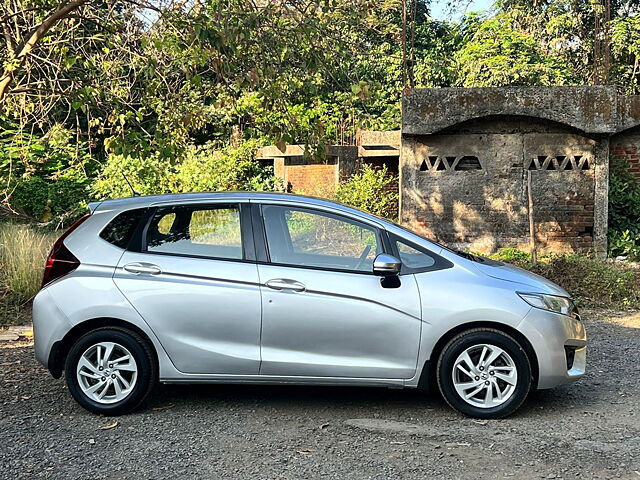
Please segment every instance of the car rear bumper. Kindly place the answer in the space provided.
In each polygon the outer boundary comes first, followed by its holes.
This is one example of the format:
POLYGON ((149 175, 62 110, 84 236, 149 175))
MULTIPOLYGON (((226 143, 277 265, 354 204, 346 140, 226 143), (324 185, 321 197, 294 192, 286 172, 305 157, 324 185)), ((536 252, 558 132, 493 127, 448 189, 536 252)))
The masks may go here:
POLYGON ((544 389, 572 382, 579 379, 585 374, 586 366, 587 338, 583 322, 577 319, 536 308, 532 308, 522 321, 518 328, 531 343, 537 357, 538 371, 537 388, 544 389))
POLYGON ((35 354, 37 360, 46 367, 49 367, 49 362, 54 345, 59 345, 59 343, 72 326, 66 317, 57 306, 48 290, 45 288, 38 293, 34 299, 33 304, 33 311, 32 315, 33 319, 35 354))

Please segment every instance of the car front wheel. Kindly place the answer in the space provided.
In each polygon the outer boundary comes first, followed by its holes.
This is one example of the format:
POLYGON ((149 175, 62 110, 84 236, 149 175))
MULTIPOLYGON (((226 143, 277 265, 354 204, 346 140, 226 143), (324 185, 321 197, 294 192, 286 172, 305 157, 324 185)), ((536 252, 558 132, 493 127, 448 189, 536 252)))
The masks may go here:
POLYGON ((128 330, 114 327, 97 329, 84 335, 72 347, 68 354, 65 366, 66 381, 71 394, 80 405, 91 412, 107 415, 120 415, 131 411, 138 407, 150 393, 155 383, 157 371, 152 353, 147 343, 138 335, 128 330))
POLYGON ((521 406, 530 391, 532 383, 531 367, 526 352, 514 338, 498 330, 486 328, 480 328, 463 332, 452 339, 445 347, 440 355, 437 367, 438 388, 449 405, 463 414, 478 418, 502 418, 511 414, 521 406))

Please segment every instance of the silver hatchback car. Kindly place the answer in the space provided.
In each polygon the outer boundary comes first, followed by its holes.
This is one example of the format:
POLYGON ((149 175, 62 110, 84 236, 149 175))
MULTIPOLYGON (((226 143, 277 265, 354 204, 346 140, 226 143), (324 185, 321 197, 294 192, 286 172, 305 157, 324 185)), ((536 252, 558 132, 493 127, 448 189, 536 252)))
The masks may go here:
POLYGON ((64 372, 70 393, 86 410, 112 416, 133 410, 145 400, 158 380, 165 383, 281 383, 425 388, 436 384, 446 401, 457 411, 479 418, 502 418, 519 408, 532 388, 544 389, 574 381, 585 373, 586 343, 585 328, 568 293, 546 279, 502 263, 448 249, 385 220, 339 204, 309 197, 262 193, 204 193, 130 198, 90 204, 90 211, 56 242, 46 264, 43 287, 34 300, 33 313, 36 357, 58 379, 64 372))

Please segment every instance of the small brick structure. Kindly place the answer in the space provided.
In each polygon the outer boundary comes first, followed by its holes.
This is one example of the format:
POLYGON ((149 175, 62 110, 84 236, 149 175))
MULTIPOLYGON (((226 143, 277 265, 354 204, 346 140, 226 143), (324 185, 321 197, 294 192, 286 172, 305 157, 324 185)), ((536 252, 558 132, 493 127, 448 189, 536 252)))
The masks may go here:
POLYGON ((638 160, 633 146, 640 146, 640 136, 629 135, 640 123, 640 98, 618 96, 613 86, 589 87, 540 87, 421 89, 411 91, 404 97, 401 149, 401 193, 400 218, 402 222, 446 244, 484 253, 491 253, 502 247, 513 247, 528 250, 530 245, 529 178, 531 183, 531 207, 536 245, 541 252, 576 252, 593 251, 599 256, 606 256, 608 184, 610 140, 615 153, 627 155, 628 160, 638 160))
POLYGON ((260 163, 273 166, 275 176, 283 180, 287 191, 314 196, 331 196, 340 180, 348 177, 356 171, 357 155, 357 148, 353 146, 329 146, 323 159, 319 161, 313 159, 311 155, 306 154, 304 145, 286 145, 284 152, 277 146, 272 145, 259 148, 255 156, 260 163))
MULTIPOLYGON (((358 158, 357 169, 361 168, 364 164, 376 169, 381 169, 385 167, 390 175, 397 179, 399 176, 399 161, 401 142, 401 133, 399 130, 391 131, 358 131, 356 140, 358 151, 358 158)), ((384 189, 398 195, 400 189, 399 182, 397 180, 388 184, 384 189)), ((397 203, 394 209, 390 209, 389 213, 397 218, 399 213, 399 206, 397 203)))

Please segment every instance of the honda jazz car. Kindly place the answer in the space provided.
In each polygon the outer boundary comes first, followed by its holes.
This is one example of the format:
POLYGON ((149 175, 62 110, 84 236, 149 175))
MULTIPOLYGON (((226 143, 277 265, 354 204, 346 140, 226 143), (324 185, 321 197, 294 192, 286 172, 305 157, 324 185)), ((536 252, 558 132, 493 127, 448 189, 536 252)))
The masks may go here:
POLYGON ((450 406, 468 416, 497 419, 516 411, 533 388, 545 389, 579 379, 586 370, 586 333, 570 294, 550 281, 514 267, 474 255, 453 251, 385 220, 337 203, 296 195, 235 192, 136 197, 89 204, 89 211, 55 243, 46 264, 42 288, 34 300, 33 313, 36 357, 58 379, 64 374, 70 393, 85 408, 98 414, 119 415, 139 407, 157 383, 259 383, 437 388, 450 406))

